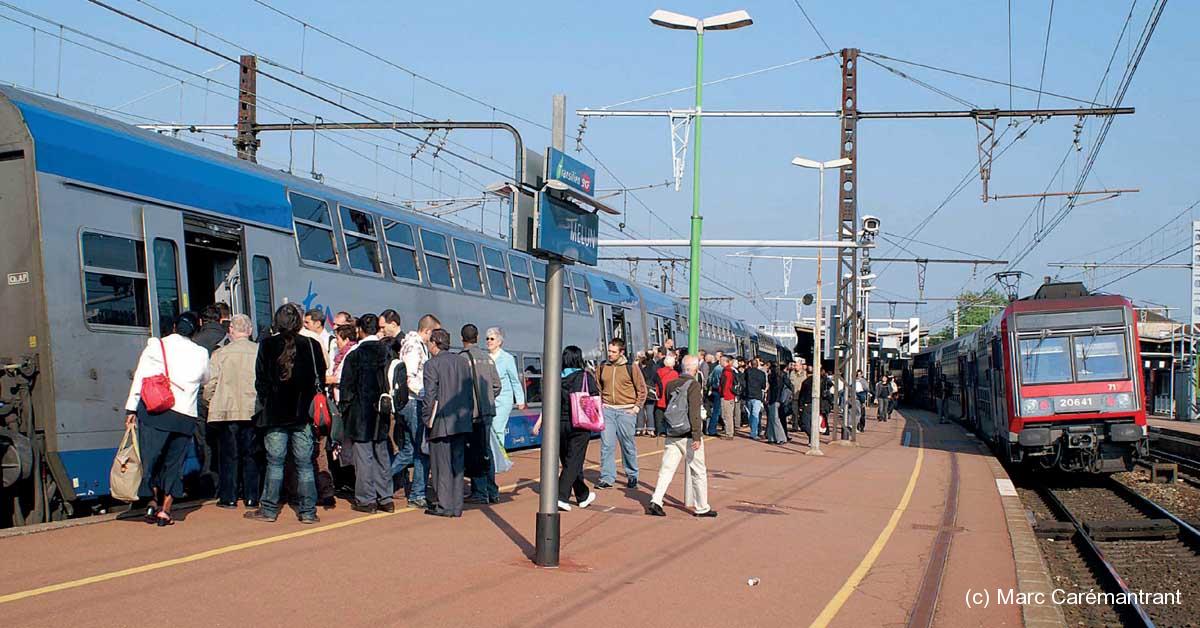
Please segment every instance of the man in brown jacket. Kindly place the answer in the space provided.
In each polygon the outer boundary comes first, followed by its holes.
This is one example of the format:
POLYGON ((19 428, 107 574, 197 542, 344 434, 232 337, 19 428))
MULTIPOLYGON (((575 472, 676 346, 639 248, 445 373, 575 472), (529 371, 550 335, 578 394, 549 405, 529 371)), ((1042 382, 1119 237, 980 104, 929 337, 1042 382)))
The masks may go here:
POLYGON ((625 340, 616 337, 608 344, 608 361, 599 367, 598 379, 601 390, 605 423, 601 438, 601 479, 595 486, 596 490, 612 487, 616 479, 615 449, 619 441, 621 447, 628 488, 636 489, 638 485, 638 458, 635 437, 637 414, 647 400, 647 388, 641 370, 630 363, 626 355, 625 340))
POLYGON ((232 318, 228 335, 232 342, 213 351, 210 361, 210 378, 201 393, 208 406, 207 422, 209 427, 217 436, 219 444, 217 449, 218 485, 218 508, 236 508, 238 495, 239 464, 241 468, 241 493, 246 508, 257 508, 260 491, 260 470, 255 460, 255 427, 251 419, 256 412, 255 369, 258 345, 249 339, 254 326, 247 315, 238 314, 232 318))
POLYGON ((688 355, 683 358, 683 375, 667 384, 664 392, 668 401, 663 428, 667 431, 667 435, 659 473, 652 498, 646 510, 647 514, 657 516, 666 516, 662 506, 665 495, 681 460, 686 459, 685 476, 685 504, 692 509, 696 517, 717 517, 717 512, 712 510, 707 500, 707 483, 703 444, 703 428, 701 409, 703 396, 701 383, 695 380, 699 365, 698 356, 688 355), (686 408, 686 427, 672 428, 677 411, 686 408), (681 394, 686 396, 686 407, 680 408, 676 398, 681 394))

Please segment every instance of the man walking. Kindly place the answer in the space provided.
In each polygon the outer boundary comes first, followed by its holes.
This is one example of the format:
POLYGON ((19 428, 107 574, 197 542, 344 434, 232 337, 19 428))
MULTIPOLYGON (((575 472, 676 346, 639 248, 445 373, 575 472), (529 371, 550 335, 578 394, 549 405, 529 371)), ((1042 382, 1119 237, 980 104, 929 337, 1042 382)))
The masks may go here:
POLYGON ((467 443, 467 466, 471 480, 471 496, 467 501, 476 505, 499 502, 499 494, 495 479, 495 469, 491 455, 491 440, 492 422, 496 412, 496 399, 501 393, 500 377, 491 356, 478 345, 478 328, 472 324, 466 324, 461 329, 460 335, 464 349, 460 354, 468 360, 473 385, 472 414, 472 430, 467 443))
POLYGON ((460 517, 462 512, 465 464, 465 447, 467 436, 471 433, 474 398, 470 364, 466 356, 449 352, 450 338, 449 333, 440 328, 431 331, 429 350, 432 356, 423 366, 423 382, 422 391, 426 398, 422 408, 422 423, 428 430, 431 477, 434 490, 432 502, 428 504, 424 514, 445 517, 460 517))
POLYGON ((868 381, 864 378, 861 370, 856 370, 853 385, 857 411, 857 429, 860 433, 865 431, 866 411, 866 405, 869 388, 868 381))
POLYGON ((884 374, 877 383, 874 391, 877 407, 877 421, 886 421, 889 412, 888 407, 890 393, 889 376, 884 374))
POLYGON ((708 505, 706 469, 703 444, 701 408, 703 397, 701 384, 695 380, 700 360, 691 354, 683 357, 683 375, 666 385, 665 390, 669 402, 663 428, 666 432, 665 444, 659 473, 652 498, 646 512, 654 516, 667 516, 662 506, 665 495, 681 460, 687 460, 684 475, 685 493, 685 504, 692 509, 696 517, 716 517, 717 513, 708 505), (687 429, 671 428, 680 423, 679 418, 686 418, 687 429), (686 417, 680 417, 679 413, 686 413, 686 417))
MULTIPOLYGON (((802 430, 802 412, 804 405, 803 391, 801 392, 808 377, 806 371, 805 362, 803 358, 796 358, 793 363, 794 367, 789 374, 789 380, 794 394, 793 395, 792 403, 793 407, 792 412, 793 416, 792 420, 795 430, 802 430)), ((808 400, 811 401, 811 394, 808 400)))
POLYGON ((392 464, 391 470, 394 476, 402 473, 410 464, 413 469, 413 475, 409 485, 408 502, 410 506, 420 508, 427 507, 426 490, 429 474, 429 456, 422 451, 422 444, 426 439, 426 424, 421 418, 425 401, 424 390, 424 368, 431 355, 429 346, 433 332, 441 328, 441 322, 430 313, 419 319, 417 330, 408 332, 402 343, 399 358, 404 362, 407 375, 407 383, 410 393, 410 400, 403 410, 404 420, 404 442, 392 464))
POLYGON ((648 394, 645 381, 640 369, 634 367, 627 359, 625 340, 615 337, 609 344, 607 349, 608 361, 600 366, 599 377, 605 422, 604 430, 601 434, 601 478, 594 488, 603 489, 612 487, 616 479, 615 449, 619 441, 621 447, 628 488, 636 489, 638 485, 638 465, 635 435, 637 414, 645 402, 648 394))

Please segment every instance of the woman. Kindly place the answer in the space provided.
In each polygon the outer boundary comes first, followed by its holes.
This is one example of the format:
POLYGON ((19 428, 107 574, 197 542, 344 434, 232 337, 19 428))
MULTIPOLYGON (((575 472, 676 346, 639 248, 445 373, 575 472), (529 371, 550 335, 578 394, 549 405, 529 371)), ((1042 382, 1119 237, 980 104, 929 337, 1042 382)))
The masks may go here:
MULTIPOLYGON (((674 352, 667 354, 663 359, 662 366, 656 371, 653 382, 656 392, 657 399, 654 403, 654 435, 665 434, 665 411, 669 402, 668 396, 666 392, 667 385, 680 377, 676 368, 676 357, 674 352)), ((649 389, 651 380, 647 380, 649 389)))
POLYGON ((786 379, 775 362, 770 362, 767 377, 768 384, 767 395, 767 413, 768 417, 766 441, 773 444, 785 444, 788 439, 780 415, 780 405, 786 379))
POLYGON ((259 418, 259 426, 263 431, 263 442, 267 457, 267 469, 259 508, 244 514, 245 518, 258 521, 275 522, 280 511, 280 491, 284 474, 284 465, 290 447, 297 474, 300 522, 306 524, 317 523, 316 504, 316 489, 312 458, 314 435, 308 411, 326 371, 324 352, 315 340, 299 334, 302 324, 302 313, 296 305, 288 303, 276 310, 273 321, 276 334, 262 340, 257 357, 255 387, 263 408, 259 418))
POLYGON ((637 367, 641 369, 647 390, 647 398, 639 412, 635 435, 639 436, 644 435, 651 436, 654 432, 654 411, 659 391, 656 365, 652 354, 643 354, 638 361, 637 367))
MULTIPOLYGON (((558 508, 563 511, 570 511, 569 498, 573 492, 579 508, 586 508, 596 499, 596 494, 587 487, 583 480, 583 469, 588 445, 593 433, 585 430, 577 430, 572 427, 570 394, 583 391, 586 382, 588 392, 598 394, 599 386, 595 377, 585 369, 586 364, 579 346, 571 345, 564 348, 562 360, 563 367, 561 385, 560 426, 560 458, 561 468, 558 485, 558 508)), ((533 428, 533 434, 539 434, 543 417, 539 417, 533 428)))
POLYGON ((190 340, 200 328, 200 318, 192 312, 183 312, 174 322, 174 333, 160 339, 150 338, 139 359, 126 403, 126 426, 138 425, 138 441, 144 471, 139 496, 150 498, 146 514, 148 519, 160 526, 172 525, 171 509, 174 500, 182 495, 182 465, 196 428, 197 400, 200 388, 209 378, 209 364, 208 351, 190 340), (150 414, 140 397, 144 378, 165 373, 169 378, 174 399, 173 407, 157 414, 150 414))

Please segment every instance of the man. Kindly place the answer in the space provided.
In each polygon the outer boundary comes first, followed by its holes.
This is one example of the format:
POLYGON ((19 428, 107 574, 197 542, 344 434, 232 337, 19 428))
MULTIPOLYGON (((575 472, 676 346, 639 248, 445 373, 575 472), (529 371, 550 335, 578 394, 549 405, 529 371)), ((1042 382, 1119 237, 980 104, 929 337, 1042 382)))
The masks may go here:
POLYGON ((424 397, 421 417, 422 423, 428 431, 430 468, 433 487, 433 498, 427 505, 425 514, 443 517, 461 517, 463 505, 463 489, 465 465, 465 448, 467 437, 472 431, 472 419, 474 398, 470 364, 465 356, 449 352, 450 334, 440 327, 431 331, 429 349, 431 356, 422 367, 422 393, 424 397))
MULTIPOLYGON (((490 327, 486 333, 486 342, 488 350, 500 378, 501 390, 500 395, 496 399, 496 412, 492 422, 492 429, 502 447, 506 443, 507 424, 513 408, 523 410, 527 408, 523 382, 516 366, 515 356, 503 349, 504 333, 500 327, 490 327)), ((491 503, 499 503, 498 488, 488 496, 491 503)), ((494 466, 493 468, 493 485, 494 483, 494 466)))
POLYGON ((869 385, 867 381, 864 377, 861 370, 856 370, 853 385, 858 420, 857 423, 857 429, 860 433, 865 431, 865 427, 867 400, 869 385))
POLYGON ((694 516, 708 518, 718 516, 708 503, 706 471, 703 444, 701 408, 703 397, 701 386, 695 380, 699 365, 699 359, 691 354, 683 358, 683 375, 669 383, 665 390, 669 399, 677 394, 686 395, 686 410, 690 431, 676 436, 667 435, 659 473, 652 498, 646 510, 647 514, 655 516, 667 516, 662 506, 668 488, 675 474, 681 459, 686 459, 685 478, 685 504, 693 509, 694 516))
POLYGON ((888 414, 888 405, 890 394, 889 375, 883 375, 877 383, 874 391, 877 407, 877 421, 886 421, 888 414))
POLYGON ((743 358, 738 358, 734 369, 735 383, 735 395, 737 407, 735 417, 735 429, 747 424, 746 381, 747 361, 743 358))
POLYGON ((193 336, 192 341, 206 349, 210 355, 220 346, 225 343, 227 333, 225 328, 221 324, 220 308, 213 304, 204 307, 200 313, 202 325, 200 330, 193 336))
MULTIPOLYGON (((332 376, 334 371, 333 365, 336 357, 339 352, 339 343, 336 337, 336 331, 339 327, 346 326, 356 329, 356 319, 348 312, 340 311, 334 315, 333 324, 330 334, 330 340, 327 353, 328 376, 332 376)), ((358 343, 356 337, 354 344, 358 343)))
POLYGON ((429 456, 422 452, 422 443, 426 438, 426 425, 421 419, 425 402, 424 389, 424 367, 431 355, 430 343, 433 331, 441 329, 441 322, 430 313, 419 319, 417 330, 408 332, 402 343, 399 357, 405 364, 410 394, 410 400, 403 410, 405 439, 391 467, 393 475, 400 475, 410 464, 413 469, 413 476, 409 484, 408 501, 409 505, 416 508, 424 508, 428 505, 426 499, 426 490, 429 474, 429 456))
POLYGON ((665 355, 663 365, 655 374, 656 399, 654 406, 654 425, 653 432, 655 436, 663 434, 664 426, 664 413, 667 407, 668 398, 666 387, 673 381, 681 377, 675 369, 675 355, 665 355))
MULTIPOLYGON (((313 466, 318 494, 318 505, 328 508, 335 506, 335 494, 330 462, 327 454, 328 434, 323 432, 314 432, 313 466)), ((332 374, 332 361, 328 358, 330 345, 336 346, 332 336, 325 327, 326 318, 323 309, 313 308, 304 313, 300 335, 314 339, 326 354, 326 377, 332 374)))
POLYGON ((612 487, 616 479, 615 449, 619 440, 628 488, 636 489, 638 485, 638 463, 635 436, 637 415, 647 398, 647 386, 641 371, 629 362, 625 354, 626 349, 625 340, 615 337, 607 347, 608 360, 600 366, 599 377, 605 422, 604 430, 601 434, 601 478, 594 488, 603 489, 612 487))
MULTIPOLYGON (((792 421, 796 430, 800 430, 802 421, 802 411, 804 406, 805 400, 801 391, 807 378, 804 358, 794 358, 793 367, 788 377, 794 392, 792 403, 793 407, 792 411, 793 415, 792 421)), ((811 402, 811 389, 808 401, 811 402)))
POLYGON ((753 440, 759 440, 760 421, 768 386, 766 374, 760 365, 759 361, 755 359, 745 373, 745 397, 749 420, 749 437, 753 440))
POLYGON ((735 436, 738 419, 736 388, 737 376, 735 372, 734 362, 728 357, 723 357, 721 365, 719 391, 721 403, 720 412, 725 428, 725 439, 731 439, 735 436))
POLYGON ((713 360, 713 364, 706 382, 707 392, 711 401, 708 422, 704 433, 709 436, 718 436, 718 423, 721 418, 721 407, 722 403, 721 390, 721 382, 723 355, 722 351, 717 351, 715 357, 710 355, 713 360))
MULTIPOLYGON (((195 429, 193 436, 195 451, 201 468, 200 475, 211 481, 215 462, 215 450, 218 436, 210 432, 210 428, 207 424, 208 407, 206 403, 199 403, 195 429)), ((220 309, 213 303, 202 308, 200 315, 202 325, 192 338, 193 342, 204 348, 210 355, 227 342, 227 332, 220 322, 221 318, 220 309)))
POLYGON ((698 373, 698 374, 702 382, 707 382, 708 377, 711 372, 713 359, 711 355, 707 353, 703 348, 699 352, 700 367, 698 373))
POLYGON ((317 341, 320 347, 327 352, 332 341, 332 337, 328 330, 326 330, 325 323, 326 318, 324 312, 318 308, 309 309, 304 315, 303 322, 303 328, 299 334, 312 338, 317 341))
POLYGON ((472 324, 466 324, 459 330, 464 349, 461 353, 469 362, 474 394, 472 400, 472 431, 467 442, 467 459, 466 464, 471 480, 471 497, 466 501, 477 504, 486 504, 499 501, 498 487, 495 482, 495 469, 491 456, 491 440, 492 422, 496 412, 496 399, 501 393, 500 376, 490 355, 478 346, 478 328, 472 324))
POLYGON ((208 408, 207 421, 217 440, 218 492, 217 506, 223 508, 236 508, 239 492, 246 508, 256 508, 261 491, 261 471, 255 459, 256 431, 252 419, 256 409, 255 371, 258 345, 249 339, 254 327, 249 316, 239 314, 231 320, 229 334, 231 342, 212 354, 210 361, 210 380, 204 385, 203 398, 208 408), (239 491, 239 466, 241 470, 239 491))
POLYGON ((388 441, 390 417, 380 412, 379 399, 388 389, 385 371, 390 361, 389 350, 378 338, 378 317, 368 313, 357 320, 358 344, 343 359, 338 390, 339 408, 342 412, 345 428, 345 440, 350 440, 355 473, 353 510, 367 513, 395 511, 391 480, 388 441))
POLYGON ((948 407, 951 389, 949 381, 943 374, 938 380, 939 386, 937 387, 939 423, 947 423, 948 419, 949 411, 948 407))
POLYGON ((386 309, 379 314, 380 326, 380 333, 381 339, 393 339, 400 338, 402 333, 401 322, 401 316, 393 309, 386 309))
POLYGON ((812 387, 814 384, 814 378, 812 377, 811 368, 806 366, 803 370, 804 372, 804 379, 802 380, 797 399, 799 403, 798 412, 799 416, 798 423, 798 429, 810 438, 810 445, 811 443, 812 395, 812 387))

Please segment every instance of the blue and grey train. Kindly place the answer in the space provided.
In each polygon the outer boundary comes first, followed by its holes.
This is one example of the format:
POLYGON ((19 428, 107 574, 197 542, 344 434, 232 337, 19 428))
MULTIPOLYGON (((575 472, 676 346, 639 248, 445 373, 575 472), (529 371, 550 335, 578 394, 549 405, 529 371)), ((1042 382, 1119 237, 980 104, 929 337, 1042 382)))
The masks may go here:
MULTIPOLYGON (((532 406, 511 419, 507 441, 514 448, 538 444, 530 430, 539 410, 545 263, 510 248, 508 243, 446 222, 237 159, 12 88, 0 88, 0 268, 7 280, 0 286, 0 479, 0 527, 45 521, 93 511, 106 502, 109 469, 122 428, 122 408, 137 357, 148 336, 160 334, 177 313, 222 301, 265 328, 278 304, 290 301, 332 312, 398 310, 410 328, 423 313, 433 312, 453 331, 466 322, 505 328, 507 349, 516 354, 532 406)), ((584 347, 589 358, 599 360, 609 339, 620 336, 636 351, 688 332, 686 302, 596 269, 570 267, 564 290, 564 342, 584 347)), ((705 309, 699 322, 703 348, 752 357, 769 343, 740 321, 705 309)))

